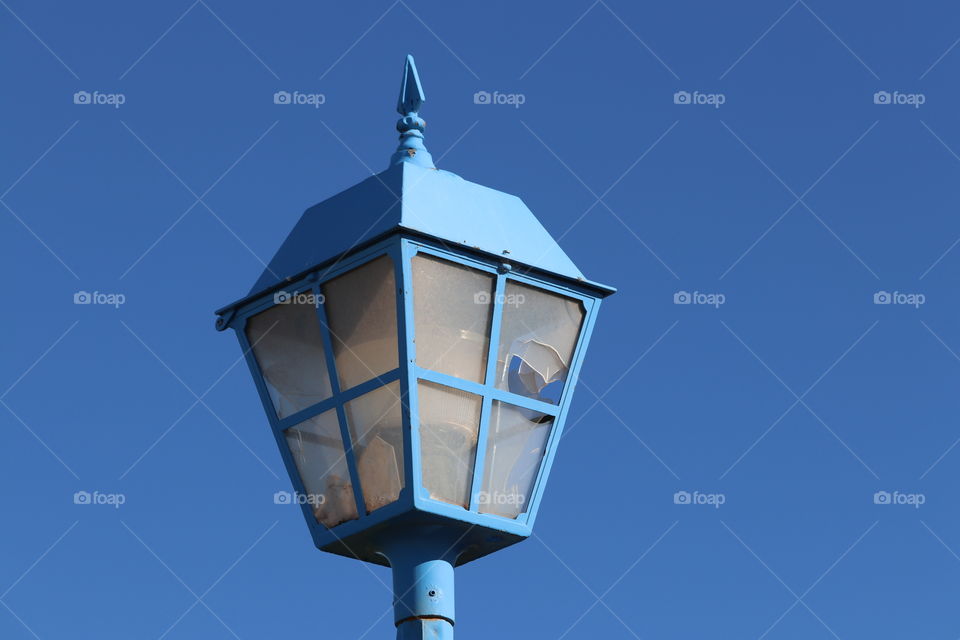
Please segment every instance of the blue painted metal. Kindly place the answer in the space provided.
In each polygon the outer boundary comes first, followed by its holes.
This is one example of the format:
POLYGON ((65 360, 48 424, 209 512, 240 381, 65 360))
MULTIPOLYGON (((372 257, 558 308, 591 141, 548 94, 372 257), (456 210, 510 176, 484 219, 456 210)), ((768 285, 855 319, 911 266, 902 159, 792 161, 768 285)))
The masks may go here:
POLYGON ((414 60, 412 55, 408 55, 405 62, 400 94, 398 101, 397 110, 402 116, 397 125, 397 129, 400 133, 400 145, 391 158, 390 164, 408 163, 427 168, 435 169, 432 157, 423 144, 423 134, 426 124, 419 116, 420 107, 426 99, 419 78, 414 60))
POLYGON ((301 276, 310 270, 337 260, 357 249, 399 231, 411 232, 441 241, 447 245, 473 249, 508 263, 519 265, 573 281, 603 296, 614 292, 611 287, 588 281, 526 206, 518 197, 470 182, 452 173, 434 168, 428 152, 422 147, 423 123, 417 111, 425 98, 412 57, 408 56, 398 108, 403 116, 398 124, 401 134, 401 144, 388 169, 308 209, 284 242, 246 297, 220 310, 224 312, 301 276))
POLYGON ((329 529, 318 523, 308 504, 300 505, 317 548, 393 568, 398 639, 453 638, 453 568, 518 542, 531 535, 601 299, 615 290, 586 280, 519 198, 466 181, 453 174, 435 169, 422 143, 423 125, 418 112, 425 98, 413 59, 407 56, 399 103, 401 143, 387 170, 307 210, 246 297, 219 310, 218 329, 234 327, 295 491, 305 490, 285 438, 285 430, 323 412, 336 411, 359 517, 329 529), (275 291, 321 293, 324 283, 383 255, 394 263, 398 333, 398 368, 351 388, 340 388, 324 301, 316 312, 325 351, 333 397, 284 418, 278 418, 245 332, 247 319, 275 305, 275 291), (416 356, 412 261, 419 252, 486 272, 496 279, 485 377, 481 384, 419 367, 416 356), (498 389, 495 384, 505 291, 509 282, 537 287, 581 302, 584 318, 562 393, 556 405, 498 389), (420 379, 454 388, 482 397, 477 448, 468 508, 436 500, 423 488, 418 391, 420 379), (479 512, 491 416, 495 400, 552 416, 553 424, 525 511, 514 519, 479 512), (403 488, 397 500, 367 514, 344 406, 349 401, 398 380, 400 389, 404 455, 403 488))
POLYGON ((476 395, 486 396, 524 408, 551 415, 556 415, 559 409, 558 405, 548 403, 502 390, 493 386, 489 386, 427 369, 417 368, 416 372, 417 378, 446 386, 458 388, 476 395))
POLYGON ((416 343, 412 325, 413 319, 412 258, 415 253, 407 243, 401 241, 399 254, 400 258, 400 271, 402 275, 400 294, 401 298, 398 302, 398 308, 402 310, 405 331, 401 331, 399 343, 401 347, 403 357, 399 363, 405 370, 407 409, 407 420, 408 434, 404 434, 409 440, 411 455, 407 456, 410 462, 410 485, 413 489, 413 495, 417 495, 422 484, 422 467, 420 461, 419 406, 416 385, 416 343))
POLYGON ((246 297, 219 310, 223 313, 300 277, 310 271, 336 261, 356 250, 397 232, 405 232, 440 241, 446 246, 470 249, 490 259, 529 269, 587 288, 599 296, 609 295, 614 289, 587 280, 520 198, 470 182, 452 173, 402 162, 308 209, 291 232, 246 297))
MULTIPOLYGON (((400 369, 398 368, 380 375, 344 391, 335 391, 333 397, 279 420, 279 427, 284 430, 306 420, 361 396, 375 389, 398 380, 402 378, 400 369)), ((331 378, 331 387, 334 383, 331 378)))
POLYGON ((424 530, 404 529, 392 532, 381 542, 382 554, 392 567, 394 600, 394 620, 397 627, 397 640, 441 639, 452 640, 455 621, 455 592, 454 567, 463 549, 462 538, 453 531, 442 528, 424 530))
MULTIPOLYGON (((486 454, 489 429, 490 414, 492 410, 493 396, 484 395, 481 410, 481 419, 478 434, 476 461, 472 483, 470 509, 479 511, 479 503, 485 468, 486 454)), ((505 278, 497 277, 495 287, 495 293, 493 298, 494 310, 491 323, 490 341, 488 347, 486 368, 484 384, 488 389, 495 389, 495 383, 498 352, 502 320, 502 302, 504 295, 506 282, 505 278)))

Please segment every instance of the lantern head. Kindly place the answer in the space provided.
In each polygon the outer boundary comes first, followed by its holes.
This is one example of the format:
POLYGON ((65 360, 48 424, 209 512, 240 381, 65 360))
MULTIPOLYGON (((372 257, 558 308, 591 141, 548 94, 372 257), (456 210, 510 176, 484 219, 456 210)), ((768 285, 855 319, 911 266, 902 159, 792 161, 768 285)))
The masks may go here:
POLYGON ((384 546, 400 532, 442 531, 456 549, 454 564, 461 564, 522 540, 531 533, 600 302, 615 290, 587 280, 519 198, 465 180, 452 173, 436 169, 422 142, 424 125, 418 113, 424 97, 412 58, 407 59, 399 104, 400 145, 387 169, 307 210, 245 298, 218 310, 217 329, 235 329, 314 540, 319 549, 386 565, 384 546))

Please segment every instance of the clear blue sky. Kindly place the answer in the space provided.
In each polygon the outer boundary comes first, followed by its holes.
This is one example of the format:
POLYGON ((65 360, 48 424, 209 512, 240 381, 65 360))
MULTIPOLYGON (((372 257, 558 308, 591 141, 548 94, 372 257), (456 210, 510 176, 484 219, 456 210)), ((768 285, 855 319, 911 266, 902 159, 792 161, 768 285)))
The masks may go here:
POLYGON ((613 0, 553 3, 400 1, 356 3, 182 1, 154 3, 1 0, 0 5, 0 264, 5 275, 0 370, 0 496, 4 508, 0 565, 0 638, 392 638, 388 571, 317 552, 296 507, 273 504, 273 493, 290 487, 234 337, 213 332, 213 309, 243 294, 305 208, 384 168, 396 143, 394 110, 404 55, 414 53, 426 92, 427 145, 441 168, 522 197, 588 276, 620 288, 601 313, 533 539, 458 570, 458 638, 956 638, 960 633, 960 518, 958 514, 960 369, 959 122, 960 11, 946 3, 712 2, 642 3, 613 0), (276 91, 324 94, 323 105, 274 104, 276 91), (77 491, 123 494, 123 505, 76 505, 77 491), (123 295, 123 305, 73 304, 78 291, 123 295), (680 291, 723 295, 723 305, 673 304, 680 291), (677 491, 722 496, 723 505, 674 504, 677 491), (474 103, 480 91, 523 96, 522 105, 474 103), (923 504, 874 504, 880 491, 923 504), (75 104, 73 94, 84 91, 105 104, 75 104), (903 294, 889 304, 873 303, 880 291, 903 294))

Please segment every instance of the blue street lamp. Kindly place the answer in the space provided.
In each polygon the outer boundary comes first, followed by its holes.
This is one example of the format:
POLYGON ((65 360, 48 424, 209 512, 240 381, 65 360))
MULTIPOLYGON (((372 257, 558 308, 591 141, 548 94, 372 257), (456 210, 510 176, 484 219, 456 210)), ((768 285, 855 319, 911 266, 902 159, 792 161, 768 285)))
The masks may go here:
POLYGON ((586 280, 519 198, 468 181, 435 167, 423 143, 424 122, 418 112, 425 99, 412 56, 407 56, 398 107, 400 144, 385 170, 307 210, 245 298, 218 310, 217 329, 235 328, 316 546, 322 550, 393 568, 395 618, 400 639, 453 638, 454 615, 453 568, 523 540, 530 535, 601 299, 615 290, 586 280))

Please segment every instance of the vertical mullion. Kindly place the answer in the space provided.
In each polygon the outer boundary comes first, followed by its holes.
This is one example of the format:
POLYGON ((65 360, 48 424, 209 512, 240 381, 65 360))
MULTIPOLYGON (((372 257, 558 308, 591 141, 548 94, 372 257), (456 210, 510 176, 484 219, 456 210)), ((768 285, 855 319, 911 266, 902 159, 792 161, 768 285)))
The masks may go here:
MULTIPOLYGON (((497 360, 499 349, 500 335, 504 294, 506 282, 506 276, 498 273, 496 277, 495 291, 492 301, 492 318, 484 384, 488 387, 493 386, 496 378, 497 360)), ((478 502, 484 474, 489 424, 492 407, 492 401, 489 394, 484 394, 478 436, 471 492, 470 511, 478 510, 478 502)))
POLYGON ((495 382, 497 358, 499 349, 499 337, 502 319, 502 304, 505 294, 506 278, 503 274, 498 274, 496 280, 495 291, 492 302, 493 303, 490 342, 488 349, 487 363, 484 384, 488 386, 493 386, 495 382))
POLYGON ((401 240, 396 248, 389 252, 395 263, 396 296, 401 399, 405 400, 401 408, 404 449, 404 477, 414 502, 420 494, 422 483, 421 452, 420 448, 416 366, 416 348, 414 330, 408 323, 414 323, 412 259, 416 252, 416 248, 405 240, 401 240))
POLYGON ((350 435, 343 404, 339 398, 341 391, 339 380, 336 369, 331 335, 328 327, 325 307, 326 299, 319 297, 323 294, 320 284, 314 284, 312 290, 316 302, 316 311, 323 343, 331 388, 334 396, 337 400, 336 409, 344 451, 352 484, 358 516, 362 518, 367 512, 363 498, 359 475, 353 450, 353 444, 350 435))

